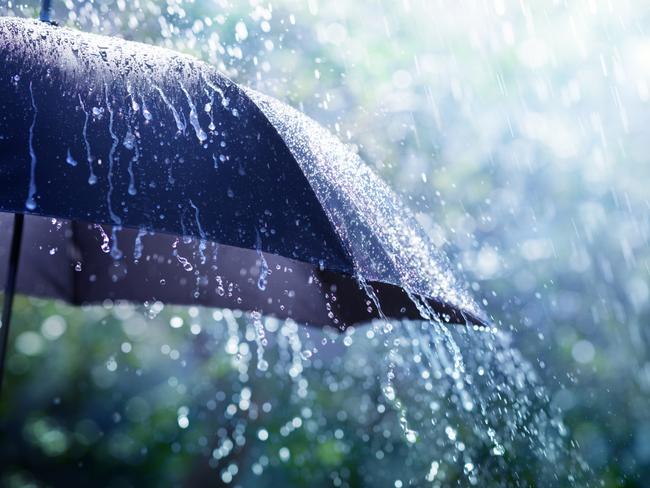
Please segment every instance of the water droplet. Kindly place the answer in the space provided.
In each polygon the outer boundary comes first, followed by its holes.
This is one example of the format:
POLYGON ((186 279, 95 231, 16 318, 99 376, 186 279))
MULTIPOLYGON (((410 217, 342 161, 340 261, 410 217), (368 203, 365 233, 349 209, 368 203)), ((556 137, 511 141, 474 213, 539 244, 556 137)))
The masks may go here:
POLYGON ((408 429, 405 432, 405 436, 408 442, 411 443, 411 444, 416 442, 417 440, 417 434, 414 430, 408 429))
POLYGON ((193 266, 186 258, 176 255, 178 261, 182 266, 184 270, 189 272, 193 270, 193 266))
POLYGON ((130 129, 128 129, 126 134, 124 137, 123 143, 124 147, 125 147, 130 150, 133 150, 135 145, 135 137, 133 133, 132 133, 130 129))
POLYGON ((103 253, 109 253, 111 249, 109 243, 109 238, 102 226, 98 224, 94 224, 94 228, 98 230, 99 230, 102 241, 101 245, 101 249, 103 253))
POLYGON ((301 352, 301 357, 305 360, 306 360, 312 357, 313 353, 309 350, 305 350, 301 352))
POLYGON ((503 446, 499 445, 495 445, 493 449, 492 450, 492 454, 496 456, 503 456, 505 453, 505 449, 503 446))
POLYGON ((390 401, 394 401, 396 397, 394 388, 392 386, 388 385, 383 388, 383 392, 386 398, 390 401))
POLYGON ((266 260, 262 252, 261 247, 261 238, 259 232, 257 232, 257 240, 256 244, 257 252, 260 263, 260 269, 257 284, 258 289, 262 291, 266 290, 268 282, 269 268, 266 260))
POLYGON ((77 166, 77 161, 73 158, 71 154, 70 149, 68 149, 66 159, 66 163, 70 165, 71 166, 77 166))

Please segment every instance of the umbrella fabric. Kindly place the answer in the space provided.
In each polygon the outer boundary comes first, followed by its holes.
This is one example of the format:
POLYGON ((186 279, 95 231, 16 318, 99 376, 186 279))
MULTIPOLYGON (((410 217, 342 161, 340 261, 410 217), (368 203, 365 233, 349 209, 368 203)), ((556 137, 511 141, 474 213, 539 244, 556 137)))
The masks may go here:
MULTIPOLYGON (((300 323, 341 328, 378 317, 367 296, 352 276, 320 269, 303 262, 287 259, 280 256, 208 242, 203 250, 199 239, 190 240, 160 233, 141 233, 137 230, 125 228, 117 232, 123 258, 115 261, 104 241, 112 231, 109 225, 99 228, 93 224, 27 215, 25 221, 17 288, 18 292, 38 297, 57 298, 73 304, 100 303, 106 300, 125 300, 152 305, 156 302, 252 310, 282 318, 291 318, 300 323)), ((373 287, 383 306, 383 312, 390 317, 419 317, 418 312, 399 287, 377 282, 373 287)), ((4 282, 12 228, 12 215, 0 212, 0 282, 4 282)), ((451 307, 444 311, 457 322, 463 319, 451 307)))
MULTIPOLYGON (((60 298, 76 303, 96 302, 105 298, 228 306, 341 327, 381 315, 415 318, 436 312, 452 321, 481 323, 484 316, 456 279, 446 258, 431 244, 405 206, 356 155, 312 121, 276 101, 248 89, 242 89, 204 62, 163 49, 14 18, 1 18, 0 29, 0 211, 34 215, 27 220, 17 291, 60 298), (56 223, 36 215, 58 218, 56 223)), ((0 239, 0 252, 7 252, 9 232, 0 239)))

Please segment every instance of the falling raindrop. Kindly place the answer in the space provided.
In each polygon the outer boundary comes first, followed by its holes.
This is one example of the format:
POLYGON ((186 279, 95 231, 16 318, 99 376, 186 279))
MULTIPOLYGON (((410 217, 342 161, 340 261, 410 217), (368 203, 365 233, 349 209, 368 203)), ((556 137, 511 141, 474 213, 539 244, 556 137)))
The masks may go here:
POLYGON ((250 314, 253 320, 253 324, 255 331, 255 338, 257 345, 257 369, 261 371, 266 371, 268 368, 268 362, 264 358, 264 353, 267 342, 264 326, 261 320, 261 313, 255 311, 250 314))

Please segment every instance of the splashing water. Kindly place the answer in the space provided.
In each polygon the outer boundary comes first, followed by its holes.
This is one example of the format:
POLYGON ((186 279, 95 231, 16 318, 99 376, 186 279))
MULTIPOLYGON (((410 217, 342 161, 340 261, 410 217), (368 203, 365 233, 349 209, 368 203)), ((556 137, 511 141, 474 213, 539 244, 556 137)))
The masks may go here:
MULTIPOLYGON (((381 317, 358 339, 350 332, 342 341, 346 347, 361 346, 365 339, 384 354, 380 358, 371 350, 359 350, 358 356, 376 359, 381 396, 397 415, 399 430, 413 452, 419 452, 426 463, 419 462, 420 480, 434 481, 445 472, 461 471, 470 482, 475 478, 481 458, 484 464, 504 465, 508 453, 524 448, 553 463, 563 452, 561 419, 548 408, 547 394, 539 385, 534 370, 511 345, 509 335, 489 326, 455 327, 433 310, 429 298, 451 304, 484 319, 484 315, 454 275, 448 261, 420 229, 413 216, 392 191, 353 152, 313 121, 275 100, 252 91, 247 91, 278 131, 298 162, 353 260, 360 286, 381 317), (386 276, 404 289, 423 319, 415 322, 391 322, 383 315, 380 301, 372 287, 372 281, 386 276)), ((305 366, 312 358, 312 349, 305 349, 296 323, 287 319, 277 335, 278 354, 285 361, 287 373, 295 384, 295 396, 303 402, 309 395, 305 366)), ((252 316, 252 339, 257 342, 257 368, 265 373, 270 367, 264 356, 268 338, 261 315, 255 311, 252 316)), ((114 112, 107 98, 112 145, 109 154, 108 207, 115 224, 120 221, 111 208, 112 176, 115 153, 119 140, 114 131, 114 112)), ((260 265, 257 286, 262 292, 267 289, 269 269, 262 250, 261 236, 258 230, 256 248, 260 265)), ((227 354, 246 356, 233 338, 238 325, 231 314, 225 314, 231 336, 226 345, 227 354)), ((185 133, 185 116, 174 108, 160 88, 153 86, 173 115, 178 132, 185 133)), ((87 133, 89 115, 79 97, 85 119, 83 131, 90 171, 89 183, 96 183, 87 133)), ((190 106, 190 121, 201 143, 203 134, 194 103, 182 85, 190 106)), ((199 248, 203 264, 205 260, 205 235, 199 219, 199 209, 190 199, 201 240, 199 248)), ((174 256, 187 272, 195 269, 188 259, 179 255, 177 238, 172 246, 174 256)), ((133 256, 136 261, 142 257, 143 230, 137 236, 133 256)), ((109 239, 101 225, 94 225, 101 233, 103 252, 110 253, 109 239)), ((206 81, 226 106, 228 102, 221 90, 206 81)), ((142 97, 142 109, 146 123, 153 119, 142 97)), ((218 456, 225 457, 231 452, 224 440, 218 456)), ((113 250, 117 250, 116 233, 118 226, 113 226, 113 250)), ((32 170, 36 161, 30 136, 32 170)), ((174 183, 171 173, 172 161, 166 161, 169 167, 169 184, 174 183)), ((221 277, 217 277, 218 286, 225 293, 221 277)), ((133 166, 129 165, 130 180, 133 185, 133 166)), ((36 108, 32 94, 34 113, 33 128, 36 122, 36 108)), ((134 146, 136 162, 139 155, 136 142, 134 146)), ((237 357, 238 367, 245 360, 237 357)), ((356 371, 352 368, 348 372, 351 377, 356 371)))
MULTIPOLYGON (((394 382, 398 341, 393 340, 393 345, 387 353, 387 365, 385 377, 385 383, 382 387, 382 392, 384 396, 393 406, 398 413, 399 418, 399 422, 405 437, 409 443, 414 443, 417 439, 417 432, 409 427, 407 416, 407 411, 401 400, 397 397, 394 382)), ((383 320, 381 331, 389 335, 393 329, 393 326, 383 312, 379 300, 371 286, 367 284, 365 280, 362 276, 358 276, 358 280, 361 287, 374 304, 383 320)))
MULTIPOLYGON (((446 257, 430 243, 410 212, 357 154, 312 120, 272 98, 247 89, 248 93, 274 125, 301 166, 329 217, 343 238, 354 261, 360 285, 383 318, 373 326, 371 334, 382 338, 385 345, 383 395, 397 412, 403 435, 410 445, 440 440, 440 428, 450 443, 450 453, 457 452, 457 457, 444 460, 446 464, 462 461, 459 467, 471 481, 476 475, 473 456, 478 457, 478 452, 470 453, 466 442, 459 441, 458 425, 471 426, 471 432, 467 434, 488 447, 493 457, 500 458, 513 446, 523 442, 541 458, 556 459, 563 453, 561 419, 548 411, 548 396, 537 382, 533 369, 510 344, 510 337, 492 326, 452 327, 431 308, 428 298, 437 299, 467 311, 487 322, 483 313, 456 278, 446 257), (381 312, 381 305, 368 281, 387 274, 405 290, 423 318, 421 322, 392 324, 381 312), (399 385, 400 378, 413 376, 416 372, 421 381, 416 389, 419 399, 413 400, 411 390, 399 385), (434 423, 441 409, 446 410, 448 419, 457 418, 455 426, 450 419, 434 423), (430 405, 428 415, 424 416, 419 404, 430 405)), ((429 460, 427 476, 434 478, 442 460, 429 460)))
POLYGON ((405 287, 414 294, 437 299, 468 311, 485 320, 483 313, 457 279, 446 256, 432 244, 411 213, 383 181, 363 162, 359 156, 325 129, 299 112, 268 96, 246 88, 246 93, 253 99, 278 131, 303 170, 330 220, 343 238, 357 270, 368 281, 384 278, 388 274, 394 284, 405 287))

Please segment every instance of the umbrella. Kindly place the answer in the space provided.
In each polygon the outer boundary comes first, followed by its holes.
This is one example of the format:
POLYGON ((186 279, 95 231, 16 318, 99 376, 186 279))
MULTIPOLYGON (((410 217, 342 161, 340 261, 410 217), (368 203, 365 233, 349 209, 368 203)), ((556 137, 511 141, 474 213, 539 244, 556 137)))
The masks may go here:
POLYGON ((484 324, 486 319, 453 272, 448 260, 430 241, 406 207, 356 153, 310 119, 274 99, 233 83, 208 64, 178 53, 138 43, 84 33, 32 20, 0 17, 0 213, 0 262, 9 262, 0 272, 6 281, 1 341, 5 346, 14 290, 31 295, 59 298, 77 304, 114 300, 151 301, 237 308, 339 329, 376 318, 433 318, 455 323, 484 324))

